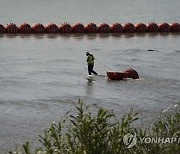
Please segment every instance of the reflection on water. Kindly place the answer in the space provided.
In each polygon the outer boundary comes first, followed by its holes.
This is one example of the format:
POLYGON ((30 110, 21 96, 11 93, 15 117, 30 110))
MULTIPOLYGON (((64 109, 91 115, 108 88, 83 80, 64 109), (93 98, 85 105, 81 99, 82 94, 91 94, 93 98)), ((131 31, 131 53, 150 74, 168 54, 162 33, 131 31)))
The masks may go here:
POLYGON ((58 34, 52 33, 48 33, 50 34, 45 34, 45 38, 56 39, 58 36, 58 34))
POLYGON ((86 87, 87 93, 86 91, 87 95, 88 96, 92 96, 93 95, 94 85, 96 83, 92 82, 87 82, 87 89, 86 87))
POLYGON ((179 38, 179 35, 180 33, 173 33, 166 32, 162 33, 69 33, 50 33, 40 34, 42 33, 34 34, 35 33, 27 34, 29 33, 21 34, 6 34, 0 34, 0 38, 14 38, 18 37, 23 38, 28 38, 33 37, 39 39, 48 38, 53 39, 60 38, 67 39, 71 38, 74 39, 78 39, 78 40, 86 38, 91 40, 92 39, 100 38, 101 39, 105 39, 110 37, 116 39, 125 38, 142 37, 142 38, 146 37, 158 37, 156 36, 163 37, 167 37, 172 36, 174 39, 175 37, 179 38))
POLYGON ((17 34, 0 34, 0 37, 10 38, 14 38, 18 36, 17 34))
POLYGON ((12 33, 0 34, 1 39, 2 38, 14 38, 18 37, 25 38, 33 37, 38 39, 49 38, 55 38, 60 37, 65 39, 66 38, 81 39, 88 38, 86 39, 91 39, 102 38, 100 39, 111 37, 116 39, 119 38, 123 37, 124 38, 130 38, 135 36, 136 37, 158 37, 156 36, 163 37, 167 37, 172 36, 174 39, 175 37, 179 38, 180 33, 168 32, 164 32, 162 33, 47 33, 43 34, 39 33, 35 34, 34 33, 28 34, 29 33, 19 34, 21 33, 15 34, 12 33))

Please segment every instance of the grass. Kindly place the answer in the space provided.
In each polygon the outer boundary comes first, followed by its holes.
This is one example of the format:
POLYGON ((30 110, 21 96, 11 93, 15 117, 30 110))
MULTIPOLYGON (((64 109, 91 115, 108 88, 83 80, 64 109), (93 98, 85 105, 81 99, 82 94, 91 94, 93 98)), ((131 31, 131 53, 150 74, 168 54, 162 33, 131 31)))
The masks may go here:
POLYGON ((77 115, 72 115, 68 112, 63 119, 57 123, 53 123, 50 128, 45 130, 43 135, 41 135, 39 140, 42 144, 42 147, 38 147, 34 150, 31 149, 29 143, 27 142, 19 148, 9 153, 24 154, 153 154, 177 154, 180 150, 180 146, 178 142, 170 143, 148 143, 140 142, 140 138, 148 137, 150 138, 155 137, 168 138, 180 138, 180 110, 175 111, 174 115, 166 115, 165 118, 161 118, 156 121, 151 128, 146 129, 142 128, 136 128, 132 123, 139 120, 139 114, 134 112, 132 110, 128 113, 124 114, 119 121, 113 113, 100 107, 95 114, 91 114, 90 110, 92 106, 86 106, 81 99, 76 107, 77 115), (135 137, 131 134, 135 134, 137 138, 137 141, 129 137, 135 137), (125 141, 125 136, 129 133, 128 140, 125 141), (129 146, 134 144, 132 143, 136 143, 131 147, 127 147, 129 146))

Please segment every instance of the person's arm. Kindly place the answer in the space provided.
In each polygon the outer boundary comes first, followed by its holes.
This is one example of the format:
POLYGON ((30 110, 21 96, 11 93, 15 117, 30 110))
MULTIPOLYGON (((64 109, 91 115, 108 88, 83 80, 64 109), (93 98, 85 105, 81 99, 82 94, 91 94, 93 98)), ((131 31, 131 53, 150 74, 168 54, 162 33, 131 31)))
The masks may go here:
POLYGON ((90 61, 89 60, 89 56, 87 56, 87 61, 86 62, 90 61))
POLYGON ((95 58, 92 54, 92 60, 95 60, 95 58))

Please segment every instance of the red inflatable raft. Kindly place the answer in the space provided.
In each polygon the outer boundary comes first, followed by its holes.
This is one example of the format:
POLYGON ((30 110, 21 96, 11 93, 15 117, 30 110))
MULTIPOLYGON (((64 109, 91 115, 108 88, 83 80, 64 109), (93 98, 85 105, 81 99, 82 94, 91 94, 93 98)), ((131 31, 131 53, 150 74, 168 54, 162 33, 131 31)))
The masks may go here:
POLYGON ((139 75, 138 74, 135 70, 131 68, 126 68, 128 69, 125 69, 121 72, 108 71, 107 74, 108 79, 111 80, 123 80, 125 78, 139 79, 139 75))
POLYGON ((139 75, 134 69, 130 68, 127 68, 123 70, 122 73, 125 73, 125 78, 139 79, 139 75))
POLYGON ((108 79, 113 80, 123 80, 124 77, 125 79, 125 74, 121 72, 118 72, 108 71, 107 74, 108 79))

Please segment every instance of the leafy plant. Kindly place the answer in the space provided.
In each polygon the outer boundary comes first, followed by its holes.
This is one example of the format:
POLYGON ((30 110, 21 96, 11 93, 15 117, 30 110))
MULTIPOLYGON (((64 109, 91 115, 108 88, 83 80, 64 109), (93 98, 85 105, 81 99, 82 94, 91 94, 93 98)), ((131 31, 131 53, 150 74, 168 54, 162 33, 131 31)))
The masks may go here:
POLYGON ((139 142, 134 146, 130 148, 126 147, 123 141, 124 136, 129 133, 135 133, 138 138, 142 138, 147 136, 152 137, 158 136, 159 137, 180 137, 180 110, 177 110, 173 116, 167 115, 164 119, 160 119, 154 123, 152 129, 144 129, 142 128, 138 129, 131 125, 133 122, 139 120, 139 115, 132 110, 128 113, 124 114, 120 120, 117 119, 115 115, 111 112, 100 107, 96 113, 92 115, 89 109, 93 106, 86 106, 81 99, 80 101, 79 99, 77 107, 76 105, 77 114, 76 116, 69 113, 67 113, 65 118, 57 123, 53 123, 50 128, 44 131, 44 135, 40 135, 40 141, 44 146, 36 148, 34 152, 31 152, 28 141, 19 149, 10 153, 23 154, 29 154, 33 153, 38 154, 122 154, 138 154, 142 153, 146 154, 157 153, 177 153, 180 151, 180 147, 178 143, 168 144, 158 144, 154 143, 148 144, 139 142))

